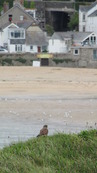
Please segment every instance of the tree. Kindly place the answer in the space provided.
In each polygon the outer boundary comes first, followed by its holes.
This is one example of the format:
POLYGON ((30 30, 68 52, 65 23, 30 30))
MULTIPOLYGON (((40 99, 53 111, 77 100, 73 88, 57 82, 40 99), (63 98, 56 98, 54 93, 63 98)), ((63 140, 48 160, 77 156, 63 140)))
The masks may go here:
POLYGON ((7 0, 0 0, 0 5, 2 8, 5 1, 9 3, 9 4, 10 9, 13 5, 13 1, 15 0, 9 0, 11 1, 7 0))
POLYGON ((78 30, 79 18, 78 12, 75 12, 72 16, 69 23, 68 24, 68 28, 71 30, 78 30))
POLYGON ((46 30, 48 35, 51 36, 54 32, 54 30, 52 26, 48 25, 46 25, 46 30))

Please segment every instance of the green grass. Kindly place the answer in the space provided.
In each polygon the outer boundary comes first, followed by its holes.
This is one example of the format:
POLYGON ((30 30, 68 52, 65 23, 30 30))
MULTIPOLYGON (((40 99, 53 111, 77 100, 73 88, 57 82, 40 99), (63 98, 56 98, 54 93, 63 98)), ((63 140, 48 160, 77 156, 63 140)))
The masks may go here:
POLYGON ((97 171, 97 130, 93 130, 89 131, 84 131, 78 134, 68 134, 70 135, 64 134, 58 134, 51 136, 31 139, 24 143, 22 142, 10 146, 5 148, 2 150, 0 150, 0 172, 3 173, 96 173, 97 171))

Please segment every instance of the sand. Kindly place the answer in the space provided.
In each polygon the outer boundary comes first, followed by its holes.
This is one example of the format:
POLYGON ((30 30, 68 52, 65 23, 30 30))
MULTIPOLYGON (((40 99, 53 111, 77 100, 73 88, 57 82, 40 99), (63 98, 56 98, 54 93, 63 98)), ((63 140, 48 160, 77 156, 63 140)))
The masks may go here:
POLYGON ((81 130, 93 128, 97 128, 97 69, 87 69, 71 68, 49 67, 0 67, 0 139, 0 148, 1 148, 11 143, 19 141, 23 141, 36 136, 44 124, 47 124, 49 129, 49 135, 60 132, 67 133, 79 133, 81 130))

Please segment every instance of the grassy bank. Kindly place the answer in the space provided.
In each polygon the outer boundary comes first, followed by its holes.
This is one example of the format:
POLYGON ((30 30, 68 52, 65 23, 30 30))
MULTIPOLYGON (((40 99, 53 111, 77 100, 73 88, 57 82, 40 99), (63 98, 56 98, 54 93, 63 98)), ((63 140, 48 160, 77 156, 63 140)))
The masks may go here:
POLYGON ((2 150, 0 150, 0 173, 96 173, 97 171, 97 130, 92 130, 90 131, 84 131, 79 134, 68 135, 66 134, 57 134, 53 136, 43 137, 31 139, 24 143, 21 142, 17 144, 7 147, 2 150))

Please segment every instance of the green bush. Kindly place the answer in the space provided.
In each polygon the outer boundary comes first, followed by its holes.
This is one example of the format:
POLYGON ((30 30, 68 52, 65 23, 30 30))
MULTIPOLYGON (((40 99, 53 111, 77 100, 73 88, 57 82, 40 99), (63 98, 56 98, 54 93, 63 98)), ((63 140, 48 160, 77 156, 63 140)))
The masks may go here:
POLYGON ((26 59, 24 59, 20 57, 14 61, 17 61, 22 63, 26 63, 26 59))
POLYGON ((35 4, 32 0, 32 3, 31 1, 27 1, 25 0, 24 3, 24 7, 27 8, 35 8, 35 4))
POLYGON ((48 35, 51 36, 53 35, 54 31, 53 27, 49 25, 46 25, 46 30, 48 35))
POLYGON ((35 4, 32 0, 30 7, 31 8, 35 8, 35 4))
POLYGON ((6 58, 2 60, 2 65, 5 65, 7 63, 10 65, 12 65, 12 59, 10 58, 6 58))
POLYGON ((71 30, 78 30, 79 20, 79 16, 78 12, 75 12, 70 19, 69 23, 68 24, 68 28, 71 30))
POLYGON ((72 63, 72 59, 53 59, 53 61, 57 64, 65 62, 67 63, 71 61, 72 63))

